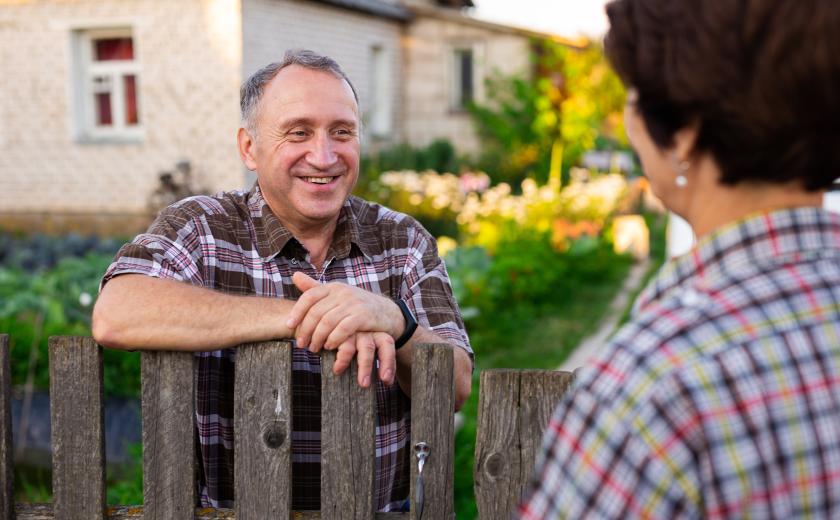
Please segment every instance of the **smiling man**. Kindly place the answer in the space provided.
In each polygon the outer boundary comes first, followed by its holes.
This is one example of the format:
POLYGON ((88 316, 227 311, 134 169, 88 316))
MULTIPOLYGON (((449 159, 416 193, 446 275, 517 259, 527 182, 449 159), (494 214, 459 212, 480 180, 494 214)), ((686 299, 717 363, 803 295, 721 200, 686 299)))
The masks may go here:
POLYGON ((164 210, 147 231, 122 248, 105 274, 93 317, 93 335, 100 344, 113 348, 187 350, 197 352, 196 418, 201 454, 200 505, 216 507, 233 507, 233 395, 235 344, 278 338, 294 338, 292 383, 293 401, 293 509, 319 510, 320 506, 320 350, 337 349, 336 372, 344 372, 354 357, 359 360, 359 385, 370 386, 372 371, 377 365, 376 504, 380 512, 405 509, 409 490, 409 444, 412 344, 443 341, 455 347, 456 406, 460 407, 471 391, 472 353, 443 262, 439 259, 434 239, 412 218, 349 195, 360 173, 360 118, 357 97, 349 79, 332 59, 306 51, 288 51, 281 62, 268 65, 249 78, 241 89, 242 126, 236 137, 243 164, 257 173, 257 182, 249 192, 228 192, 185 199, 164 210))

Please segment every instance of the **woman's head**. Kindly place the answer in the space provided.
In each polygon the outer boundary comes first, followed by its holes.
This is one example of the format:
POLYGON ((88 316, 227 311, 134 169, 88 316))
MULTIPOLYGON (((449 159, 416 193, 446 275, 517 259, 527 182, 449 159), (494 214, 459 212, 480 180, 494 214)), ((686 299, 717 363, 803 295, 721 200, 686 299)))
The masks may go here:
POLYGON ((662 150, 673 147, 675 133, 687 127, 698 128, 693 152, 709 154, 716 162, 724 185, 752 182, 787 184, 797 179, 806 190, 824 189, 840 176, 840 2, 836 0, 616 0, 606 7, 611 24, 605 43, 607 55, 624 82, 638 94, 634 104, 653 143, 662 150))

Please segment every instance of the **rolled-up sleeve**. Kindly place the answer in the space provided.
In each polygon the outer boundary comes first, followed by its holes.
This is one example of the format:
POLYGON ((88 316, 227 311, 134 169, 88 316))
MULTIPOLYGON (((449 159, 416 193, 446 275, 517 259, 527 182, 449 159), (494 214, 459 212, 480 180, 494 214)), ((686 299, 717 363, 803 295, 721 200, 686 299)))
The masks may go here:
POLYGON ((157 278, 175 280, 204 286, 203 268, 204 264, 203 252, 208 249, 202 235, 198 230, 199 226, 194 218, 180 214, 175 207, 163 212, 152 224, 146 233, 140 234, 131 242, 124 245, 117 253, 114 260, 106 271, 100 285, 100 289, 115 276, 126 274, 141 274, 157 278))
POLYGON ((415 227, 409 234, 409 254, 404 268, 401 296, 414 311, 418 324, 434 332, 454 345, 464 349, 473 360, 473 354, 457 302, 454 297, 451 285, 444 261, 439 257, 436 243, 433 237, 420 228, 415 227))

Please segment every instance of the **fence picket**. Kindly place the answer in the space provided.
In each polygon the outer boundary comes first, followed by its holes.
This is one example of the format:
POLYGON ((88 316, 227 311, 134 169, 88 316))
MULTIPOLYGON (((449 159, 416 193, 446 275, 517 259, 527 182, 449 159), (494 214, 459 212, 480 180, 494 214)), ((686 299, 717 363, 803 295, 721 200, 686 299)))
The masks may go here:
POLYGON ((520 374, 519 419, 519 429, 521 470, 518 487, 519 491, 519 498, 533 475, 537 456, 539 452, 544 431, 558 402, 574 380, 572 372, 539 370, 522 370, 520 374))
POLYGON ((189 352, 145 351, 141 353, 141 405, 142 413, 144 520, 166 520, 191 517, 195 504, 195 439, 193 411, 194 407, 194 355, 189 352))
POLYGON ((291 375, 292 363, 290 343, 274 341, 238 346, 236 364, 234 417, 235 443, 235 507, 237 520, 260 520, 270 518, 289 518, 291 509, 291 441, 292 419, 291 375))
POLYGON ((431 449, 423 470, 424 492, 425 497, 422 518, 426 520, 448 520, 454 518, 454 363, 452 346, 445 344, 414 345, 412 368, 412 407, 411 472, 411 508, 410 519, 419 520, 417 504, 415 504, 418 467, 413 448, 419 442, 426 442, 431 449))
POLYGON ((49 344, 51 431, 53 474, 53 497, 54 513, 57 518, 90 519, 103 518, 106 508, 102 350, 90 337, 50 337, 49 344))
POLYGON ((9 339, 8 335, 0 334, 0 478, 2 482, 0 486, 0 519, 14 519, 13 460, 11 409, 10 391, 11 385, 9 339))
POLYGON ((572 373, 556 371, 499 369, 483 371, 481 375, 474 475, 476 499, 480 518, 510 518, 533 472, 536 456, 540 447, 542 435, 554 408, 573 379, 572 373))
POLYGON ((337 377, 332 372, 336 356, 336 351, 324 351, 321 358, 322 376, 321 402, 322 406, 321 451, 321 508, 322 516, 339 520, 370 520, 374 514, 374 475, 376 408, 374 389, 376 370, 372 371, 371 386, 365 389, 357 384, 358 366, 354 358, 350 368, 337 377))

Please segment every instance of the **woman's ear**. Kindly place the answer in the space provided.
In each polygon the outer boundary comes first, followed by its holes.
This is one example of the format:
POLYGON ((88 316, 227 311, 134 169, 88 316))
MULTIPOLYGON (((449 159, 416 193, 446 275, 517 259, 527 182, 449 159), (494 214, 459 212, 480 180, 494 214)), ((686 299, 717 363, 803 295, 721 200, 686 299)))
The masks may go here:
POLYGON ((690 161, 694 155, 696 150, 696 146, 701 126, 699 119, 693 118, 688 124, 674 133, 673 138, 672 152, 679 161, 690 161))

